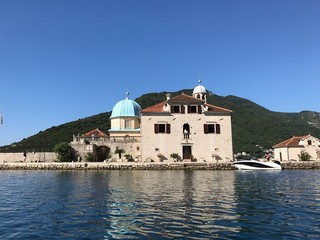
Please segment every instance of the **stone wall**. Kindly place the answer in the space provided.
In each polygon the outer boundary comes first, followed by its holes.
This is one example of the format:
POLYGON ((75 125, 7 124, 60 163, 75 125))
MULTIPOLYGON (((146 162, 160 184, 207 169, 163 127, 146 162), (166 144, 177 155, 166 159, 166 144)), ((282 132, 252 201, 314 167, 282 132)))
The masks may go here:
MULTIPOLYGON (((232 163, 128 163, 111 163, 89 162, 60 163, 54 162, 42 162, 38 163, 32 162, 26 162, 24 163, 4 163, 0 164, 0 170, 234 170, 236 169, 232 163)), ((320 162, 287 162, 282 164, 283 170, 294 169, 320 169, 320 162)))
POLYGON ((18 153, 0 153, 0 163, 6 163, 25 162, 54 162, 57 158, 57 157, 56 153, 52 152, 28 152, 24 155, 23 151, 18 153))
POLYGON ((0 164, 0 170, 185 170, 189 169, 196 170, 235 170, 233 164, 229 163, 214 164, 204 163, 128 163, 130 162, 122 163, 112 163, 90 162, 72 162, 66 163, 50 162, 42 162, 38 163, 32 162, 6 163, 0 164))
POLYGON ((291 161, 287 162, 281 163, 282 168, 285 169, 320 169, 320 161, 291 161))

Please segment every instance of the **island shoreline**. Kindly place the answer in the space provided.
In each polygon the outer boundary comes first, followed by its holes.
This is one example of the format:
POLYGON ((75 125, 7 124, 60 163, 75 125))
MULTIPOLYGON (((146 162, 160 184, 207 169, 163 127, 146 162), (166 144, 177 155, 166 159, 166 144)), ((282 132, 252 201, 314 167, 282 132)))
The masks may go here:
MULTIPOLYGON (((126 162, 118 163, 90 162, 69 162, 65 163, 55 162, 21 162, 17 163, 4 163, 0 164, 0 170, 236 170, 236 169, 232 162, 228 163, 211 163, 183 162, 157 163, 146 163, 126 162)), ((298 161, 296 162, 285 162, 281 163, 283 170, 296 169, 309 169, 320 170, 320 161, 310 161, 306 162, 298 161)))

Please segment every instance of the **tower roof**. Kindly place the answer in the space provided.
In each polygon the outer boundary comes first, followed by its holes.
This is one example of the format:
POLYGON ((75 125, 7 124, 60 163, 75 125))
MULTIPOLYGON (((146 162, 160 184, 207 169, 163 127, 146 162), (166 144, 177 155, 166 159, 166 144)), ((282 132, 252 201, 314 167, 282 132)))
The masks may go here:
POLYGON ((194 88, 193 90, 193 94, 206 93, 207 92, 205 87, 201 85, 201 80, 198 80, 199 85, 194 88))
POLYGON ((112 113, 110 118, 123 117, 139 117, 141 109, 141 107, 138 103, 134 101, 129 99, 128 96, 130 94, 126 93, 126 97, 125 99, 118 102, 113 108, 112 113))

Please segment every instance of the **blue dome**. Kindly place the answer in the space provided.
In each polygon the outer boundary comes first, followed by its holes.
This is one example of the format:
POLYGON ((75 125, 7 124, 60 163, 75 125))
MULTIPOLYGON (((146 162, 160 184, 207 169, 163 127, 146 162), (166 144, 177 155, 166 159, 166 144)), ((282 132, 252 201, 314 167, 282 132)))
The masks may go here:
POLYGON ((110 118, 123 117, 139 117, 141 109, 141 106, 137 103, 134 101, 127 98, 126 99, 119 101, 113 108, 112 113, 110 118))

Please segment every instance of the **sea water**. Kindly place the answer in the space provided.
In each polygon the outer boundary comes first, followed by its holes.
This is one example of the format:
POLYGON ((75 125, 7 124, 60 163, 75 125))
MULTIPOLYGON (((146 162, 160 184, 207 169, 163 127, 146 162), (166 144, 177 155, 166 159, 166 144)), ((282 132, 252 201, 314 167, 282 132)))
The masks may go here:
POLYGON ((320 239, 320 171, 314 170, 252 171, 165 170, 157 171, 90 171, 0 171, 0 239, 320 239))

